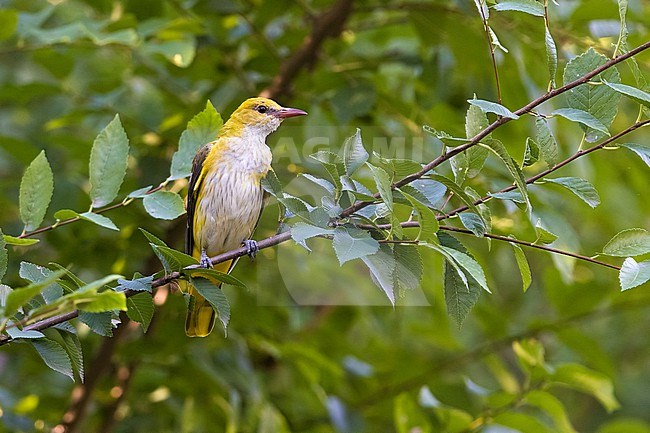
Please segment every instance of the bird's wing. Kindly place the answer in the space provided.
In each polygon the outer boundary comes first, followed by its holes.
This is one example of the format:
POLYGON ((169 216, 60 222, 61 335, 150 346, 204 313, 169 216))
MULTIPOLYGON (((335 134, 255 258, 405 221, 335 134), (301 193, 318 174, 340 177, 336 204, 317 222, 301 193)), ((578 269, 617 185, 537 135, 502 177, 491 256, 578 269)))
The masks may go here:
POLYGON ((205 160, 209 152, 212 147, 213 143, 208 143, 199 149, 193 160, 191 174, 188 188, 187 203, 186 207, 187 213, 187 223, 185 249, 186 254, 192 255, 194 246, 194 220, 195 210, 197 205, 199 193, 201 189, 204 177, 203 169, 205 160))

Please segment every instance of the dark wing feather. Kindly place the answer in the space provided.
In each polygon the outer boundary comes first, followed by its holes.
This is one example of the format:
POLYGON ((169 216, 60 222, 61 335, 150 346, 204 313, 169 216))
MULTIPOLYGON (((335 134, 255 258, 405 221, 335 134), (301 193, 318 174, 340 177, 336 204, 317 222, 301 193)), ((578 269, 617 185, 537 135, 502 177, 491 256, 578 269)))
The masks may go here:
POLYGON ((193 160, 191 174, 188 189, 186 211, 187 209, 187 224, 185 246, 185 252, 190 255, 193 253, 194 243, 194 220, 195 210, 197 205, 199 192, 204 178, 201 175, 205 160, 212 146, 212 143, 208 143, 199 149, 193 160))

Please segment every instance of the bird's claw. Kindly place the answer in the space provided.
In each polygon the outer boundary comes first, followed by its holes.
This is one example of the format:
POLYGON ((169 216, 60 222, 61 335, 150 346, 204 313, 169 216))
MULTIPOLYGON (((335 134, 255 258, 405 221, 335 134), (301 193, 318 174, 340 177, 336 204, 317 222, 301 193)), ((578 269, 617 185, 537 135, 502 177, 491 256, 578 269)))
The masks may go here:
POLYGON ((200 267, 205 268, 209 269, 213 267, 210 257, 207 254, 205 250, 202 250, 201 253, 200 262, 200 267))
POLYGON ((254 259, 259 250, 259 247, 257 241, 251 239, 243 241, 243 245, 246 249, 247 255, 252 259, 254 259))

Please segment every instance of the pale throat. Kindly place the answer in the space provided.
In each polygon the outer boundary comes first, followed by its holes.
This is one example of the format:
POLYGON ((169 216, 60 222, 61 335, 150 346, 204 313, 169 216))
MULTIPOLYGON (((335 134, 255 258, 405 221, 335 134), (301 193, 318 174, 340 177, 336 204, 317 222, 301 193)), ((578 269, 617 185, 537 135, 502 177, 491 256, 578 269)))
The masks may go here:
POLYGON ((234 137, 229 140, 228 151, 238 161, 238 165, 245 171, 256 176, 264 177, 270 168, 272 159, 271 151, 266 142, 266 137, 278 127, 276 126, 270 132, 268 127, 273 125, 257 125, 253 126, 245 126, 242 130, 238 137, 234 137))

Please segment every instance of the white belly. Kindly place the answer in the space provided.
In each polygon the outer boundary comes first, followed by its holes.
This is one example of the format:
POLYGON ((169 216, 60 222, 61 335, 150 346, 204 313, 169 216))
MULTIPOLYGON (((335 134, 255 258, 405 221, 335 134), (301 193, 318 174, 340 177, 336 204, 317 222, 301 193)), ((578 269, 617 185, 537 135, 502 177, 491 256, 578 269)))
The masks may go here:
POLYGON ((202 199, 196 204, 194 225, 195 229, 195 251, 205 250, 209 257, 240 247, 243 241, 251 237, 257 223, 263 204, 263 192, 260 182, 270 168, 271 156, 270 149, 262 142, 255 146, 249 145, 242 149, 232 143, 221 156, 222 162, 206 175, 202 187, 204 191, 202 199))

